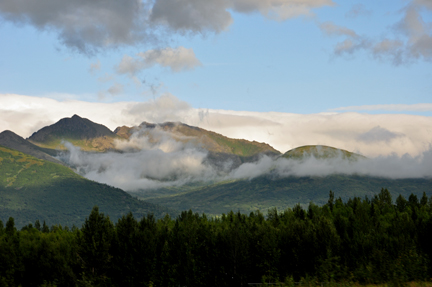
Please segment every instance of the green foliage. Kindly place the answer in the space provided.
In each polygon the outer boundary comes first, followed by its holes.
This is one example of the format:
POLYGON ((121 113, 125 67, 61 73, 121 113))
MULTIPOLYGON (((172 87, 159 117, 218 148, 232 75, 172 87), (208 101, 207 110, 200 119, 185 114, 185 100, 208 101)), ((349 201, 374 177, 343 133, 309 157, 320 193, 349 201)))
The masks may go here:
POLYGON ((432 228, 432 201, 420 202, 412 195, 408 201, 400 196, 393 204, 389 191, 383 188, 372 200, 355 197, 344 202, 339 198, 335 200, 332 191, 328 202, 333 202, 332 211, 328 204, 320 206, 310 203, 306 210, 299 205, 281 212, 274 208, 265 216, 258 211, 246 215, 239 212, 230 212, 219 217, 213 218, 186 210, 174 219, 168 215, 158 221, 151 213, 137 221, 131 212, 122 216, 115 224, 95 206, 81 228, 64 228, 60 225, 41 228, 39 223, 25 225, 20 231, 15 229, 13 217, 7 221, 5 231, 0 233, 0 285, 10 286, 245 286, 249 283, 261 283, 264 287, 272 283, 293 287, 297 281, 302 286, 340 286, 352 281, 364 284, 387 284, 393 286, 404 286, 413 281, 422 282, 432 277, 432 249, 430 243, 432 228))
POLYGON ((186 186, 178 188, 173 187, 168 189, 148 191, 137 195, 142 199, 155 204, 163 205, 175 210, 186 210, 191 209, 197 212, 216 216, 234 210, 248 213, 258 210, 267 210, 271 208, 282 210, 300 203, 303 208, 307 207, 311 201, 322 206, 329 203, 329 190, 340 195, 344 201, 354 197, 367 197, 372 198, 379 193, 377 186, 383 187, 389 191, 389 198, 395 198, 400 194, 408 199, 411 193, 421 196, 424 191, 426 196, 432 196, 432 179, 428 178, 418 179, 392 179, 362 176, 334 175, 323 177, 288 177, 282 178, 271 175, 267 175, 248 180, 232 180, 218 183, 186 186))
POLYGON ((90 281, 97 285, 102 285, 106 282, 112 256, 110 251, 112 242, 114 237, 114 226, 109 217, 105 217, 103 213, 99 213, 98 207, 94 207, 88 219, 86 219, 77 238, 79 249, 79 260, 82 266, 84 274, 88 274, 90 277, 90 281))
POLYGON ((341 158, 353 161, 360 159, 365 159, 365 157, 361 155, 357 154, 341 149, 334 148, 329 146, 315 145, 310 145, 306 146, 302 146, 288 151, 281 156, 286 158, 293 159, 301 160, 312 156, 318 159, 341 158))
POLYGON ((153 212, 158 218, 167 213, 176 214, 174 211, 136 199, 120 189, 88 180, 77 174, 67 167, 35 158, 26 154, 0 146, 0 156, 3 160, 0 165, 0 219, 5 222, 10 217, 14 217, 15 225, 19 228, 37 220, 43 221, 50 225, 57 224, 70 225, 81 225, 95 203, 114 219, 118 219, 123 215, 131 212, 140 217, 153 212))

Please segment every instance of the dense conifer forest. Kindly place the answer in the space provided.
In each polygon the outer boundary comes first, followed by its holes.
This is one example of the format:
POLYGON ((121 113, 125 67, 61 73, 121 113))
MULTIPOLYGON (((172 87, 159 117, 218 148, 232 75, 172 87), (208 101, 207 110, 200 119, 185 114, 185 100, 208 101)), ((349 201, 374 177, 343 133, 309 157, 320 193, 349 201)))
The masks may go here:
POLYGON ((393 201, 388 190, 382 189, 380 193, 371 199, 352 198, 344 202, 330 191, 328 203, 320 207, 312 203, 305 210, 299 205, 284 211, 271 210, 265 215, 258 211, 248 215, 232 212, 220 217, 212 218, 189 211, 182 212, 177 218, 166 217, 157 221, 152 214, 137 220, 131 213, 124 216, 114 223, 95 206, 81 228, 76 227, 48 226, 38 221, 17 230, 11 217, 6 223, 0 222, 0 286, 245 286, 253 282, 285 282, 289 284, 302 280, 321 282, 393 283, 398 284, 411 281, 426 282, 432 277, 432 200, 424 194, 420 199, 413 194, 406 199, 400 195, 393 201))

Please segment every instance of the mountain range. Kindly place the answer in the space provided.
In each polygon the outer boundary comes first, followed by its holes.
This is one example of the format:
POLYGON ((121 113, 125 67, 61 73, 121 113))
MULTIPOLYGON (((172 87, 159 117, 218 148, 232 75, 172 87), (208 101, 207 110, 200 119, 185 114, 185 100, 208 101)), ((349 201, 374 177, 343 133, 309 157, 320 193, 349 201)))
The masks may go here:
POLYGON ((81 225, 92 209, 94 205, 98 206, 114 220, 130 212, 139 217, 152 213, 157 217, 162 217, 166 214, 177 215, 176 211, 140 200, 117 188, 89 180, 79 175, 65 164, 47 153, 44 149, 35 145, 10 131, 3 131, 0 135, 0 219, 5 223, 9 217, 14 217, 16 226, 20 227, 39 220, 49 225, 58 224, 71 226, 76 225, 81 225))
MULTIPOLYGON (((328 146, 312 145, 300 147, 282 153, 265 143, 229 138, 214 132, 180 123, 169 122, 158 124, 144 122, 137 126, 121 126, 113 131, 102 125, 76 115, 69 118, 65 118, 32 134, 28 139, 24 139, 10 131, 5 131, 0 134, 0 219, 7 220, 8 215, 15 217, 18 225, 24 225, 37 219, 44 220, 50 224, 81 224, 93 205, 97 205, 114 219, 130 211, 139 216, 151 212, 160 217, 166 214, 176 215, 177 211, 190 209, 212 215, 218 215, 232 210, 246 212, 271 208, 285 209, 298 203, 306 205, 312 202, 319 204, 326 203, 330 189, 343 199, 355 196, 370 197, 379 192, 381 188, 388 188, 394 196, 401 194, 407 197, 410 193, 432 195, 432 182, 431 178, 405 179, 394 179, 370 176, 331 174, 324 176, 281 176, 272 168, 262 174, 252 177, 230 178, 226 176, 246 164, 252 168, 265 158, 273 160, 284 159, 296 161, 305 161, 311 158, 320 161, 336 158, 346 162, 354 162, 367 159, 358 154, 328 146), (111 153, 118 155, 140 153, 140 146, 123 149, 121 143, 130 142, 137 139, 145 139, 146 144, 158 148, 158 144, 168 140, 186 147, 205 152, 206 157, 204 162, 216 170, 225 171, 225 177, 208 179, 171 185, 169 177, 160 181, 166 185, 158 188, 136 190, 128 193, 118 188, 86 179, 71 168, 58 155, 68 153, 64 143, 68 142, 80 148, 82 152, 105 155, 111 153)), ((105 167, 101 166, 95 173, 103 173, 105 167)))

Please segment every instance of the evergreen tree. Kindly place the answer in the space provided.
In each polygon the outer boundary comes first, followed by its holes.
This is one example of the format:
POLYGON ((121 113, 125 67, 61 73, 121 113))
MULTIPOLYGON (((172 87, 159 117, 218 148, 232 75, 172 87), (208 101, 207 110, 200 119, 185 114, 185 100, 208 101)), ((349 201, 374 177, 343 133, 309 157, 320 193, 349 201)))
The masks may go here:
POLYGON ((82 264, 84 276, 96 285, 99 285, 106 281, 108 277, 107 271, 109 270, 112 257, 110 252, 111 244, 114 234, 114 226, 110 219, 102 213, 99 213, 99 208, 95 206, 83 225, 80 233, 78 233, 79 258, 82 264))

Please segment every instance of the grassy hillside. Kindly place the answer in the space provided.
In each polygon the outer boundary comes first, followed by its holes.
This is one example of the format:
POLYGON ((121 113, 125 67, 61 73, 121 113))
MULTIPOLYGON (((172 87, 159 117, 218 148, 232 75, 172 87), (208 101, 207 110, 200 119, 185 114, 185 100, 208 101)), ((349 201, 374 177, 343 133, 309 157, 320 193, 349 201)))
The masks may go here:
POLYGON ((55 149, 65 149, 62 143, 63 140, 70 142, 76 146, 78 146, 87 151, 105 151, 114 148, 113 141, 120 136, 118 136, 106 127, 100 124, 95 123, 87 119, 75 115, 70 118, 64 118, 52 125, 42 128, 27 139, 32 143, 42 148, 55 149))
POLYGON ((39 159, 46 160, 58 164, 65 165, 64 163, 57 159, 52 156, 57 152, 54 150, 50 150, 39 147, 33 144, 11 131, 6 130, 0 133, 0 145, 12 149, 17 150, 24 153, 35 157, 39 159))
POLYGON ((361 158, 365 158, 364 156, 347 151, 348 150, 338 149, 333 147, 321 145, 309 145, 307 146, 302 146, 288 151, 281 157, 292 159, 301 159, 312 156, 318 159, 324 159, 340 157, 344 159, 351 160, 357 160, 361 158))
POLYGON ((236 211, 249 212, 257 210, 266 211, 274 206, 281 210, 291 207, 298 203, 306 205, 312 201, 317 204, 323 204, 327 202, 330 189, 334 192, 336 196, 346 200, 355 196, 362 197, 366 196, 370 198, 379 192, 382 187, 389 189, 395 199, 400 193, 407 198, 412 193, 420 196, 424 191, 428 196, 432 196, 432 179, 401 179, 395 180, 383 178, 337 175, 323 177, 291 177, 274 179, 270 176, 264 176, 250 180, 235 180, 217 183, 206 186, 197 186, 148 191, 142 194, 141 197, 152 203, 163 204, 168 207, 179 210, 191 209, 196 212, 216 215, 229 212, 231 210, 236 211))
POLYGON ((268 153, 276 155, 281 153, 266 143, 261 143, 254 141, 250 141, 242 139, 237 139, 229 138, 217 133, 200 128, 180 123, 176 123, 168 122, 160 124, 152 124, 144 122, 138 127, 119 127, 115 130, 116 134, 124 138, 128 139, 134 132, 144 128, 149 129, 153 129, 157 127, 165 131, 170 133, 173 138, 179 141, 192 143, 205 149, 213 153, 231 154, 246 158, 254 156, 261 153, 268 153))
POLYGON ((131 210, 138 218, 150 212, 159 217, 166 213, 176 214, 165 208, 146 202, 140 201, 119 189, 85 179, 64 166, 35 158, 26 154, 4 147, 0 145, 0 219, 4 221, 13 216, 18 227, 35 221, 37 219, 46 221, 49 225, 56 224, 69 225, 81 225, 85 218, 90 212, 94 205, 98 205, 101 211, 107 214, 114 220, 131 210))

